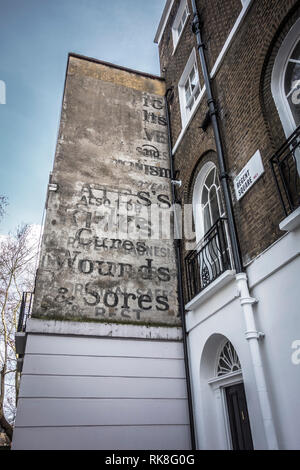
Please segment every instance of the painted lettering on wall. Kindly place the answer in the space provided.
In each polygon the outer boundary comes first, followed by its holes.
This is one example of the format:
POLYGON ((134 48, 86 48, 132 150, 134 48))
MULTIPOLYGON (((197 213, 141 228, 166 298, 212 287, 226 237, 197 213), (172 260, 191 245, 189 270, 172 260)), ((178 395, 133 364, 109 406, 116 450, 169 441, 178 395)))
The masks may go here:
MULTIPOLYGON (((58 150, 69 173, 67 181, 58 182, 61 172, 57 175, 58 191, 50 194, 46 224, 36 288, 37 294, 36 310, 50 317, 90 318, 97 320, 168 324, 179 324, 177 301, 177 274, 173 242, 172 238, 155 237, 157 221, 153 218, 153 207, 157 208, 159 220, 163 227, 167 225, 168 216, 171 206, 170 173, 168 157, 166 121, 163 97, 129 89, 131 103, 128 109, 123 90, 118 96, 112 83, 110 99, 106 83, 105 93, 101 95, 101 81, 98 95, 92 98, 101 102, 97 108, 109 114, 113 102, 118 103, 114 117, 118 130, 119 114, 129 116, 122 125, 121 134, 106 123, 106 119, 95 116, 95 128, 91 127, 82 134, 80 130, 81 120, 79 114, 74 119, 78 124, 78 136, 62 139, 58 150), (85 163, 78 165, 72 150, 84 146, 85 163), (101 162, 101 171, 94 169, 95 161, 101 162), (98 138, 102 145, 94 145, 98 138), (136 112, 132 114, 132 107, 136 107, 136 112)), ((68 119, 64 124, 64 135, 68 136, 68 119)), ((55 170, 51 178, 56 179, 55 170)), ((168 223, 172 225, 172 218, 168 223)))

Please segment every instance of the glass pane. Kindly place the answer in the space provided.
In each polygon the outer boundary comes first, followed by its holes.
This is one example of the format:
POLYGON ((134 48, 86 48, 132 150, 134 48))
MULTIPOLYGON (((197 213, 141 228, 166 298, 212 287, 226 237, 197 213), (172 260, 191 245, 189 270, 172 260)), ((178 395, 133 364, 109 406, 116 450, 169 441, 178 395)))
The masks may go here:
POLYGON ((194 98, 192 98, 188 106, 186 107, 191 111, 192 110, 194 103, 194 98))
POLYGON ((210 217, 209 207, 210 206, 206 205, 203 210, 204 228, 204 233, 208 233, 207 232, 211 227, 212 225, 210 217))
POLYGON ((216 188, 217 187, 213 186, 212 187, 209 194, 210 204, 212 220, 212 224, 213 224, 218 220, 220 216, 218 202, 216 188))
POLYGON ((194 66, 192 71, 190 75, 190 78, 192 90, 198 85, 198 76, 197 71, 195 67, 196 66, 194 66))
POLYGON ((300 125, 300 83, 299 85, 291 94, 288 99, 288 102, 294 119, 296 124, 296 126, 300 125))
POLYGON ((178 33, 178 37, 179 36, 182 30, 182 23, 180 22, 177 29, 178 33))
POLYGON ((300 80, 300 64, 293 62, 289 61, 287 67, 285 76, 284 85, 286 95, 289 95, 290 91, 297 86, 297 83, 294 83, 300 80))
POLYGON ((189 83, 189 81, 188 79, 185 85, 185 96, 186 102, 188 102, 191 96, 191 91, 189 83))
POLYGON ((195 100, 197 99, 200 93, 199 86, 197 86, 197 88, 194 94, 195 100))
POLYGON ((205 186, 202 192, 202 197, 201 202, 204 206, 208 201, 208 191, 206 187, 205 186))
POLYGON ((195 84, 195 73, 194 66, 189 76, 190 82, 193 89, 193 85, 195 84))
POLYGON ((210 187, 214 182, 215 172, 215 168, 213 168, 210 172, 206 178, 205 183, 208 188, 210 188, 210 187))
POLYGON ((300 61, 300 41, 299 41, 293 51, 291 57, 288 62, 284 79, 284 87, 288 102, 293 116, 297 127, 300 123, 300 63, 294 62, 292 61, 300 61))
POLYGON ((293 51, 292 56, 291 54, 291 59, 294 59, 299 60, 300 58, 300 41, 299 41, 293 51))
POLYGON ((186 17, 186 10, 184 10, 182 18, 182 23, 184 24, 186 17))

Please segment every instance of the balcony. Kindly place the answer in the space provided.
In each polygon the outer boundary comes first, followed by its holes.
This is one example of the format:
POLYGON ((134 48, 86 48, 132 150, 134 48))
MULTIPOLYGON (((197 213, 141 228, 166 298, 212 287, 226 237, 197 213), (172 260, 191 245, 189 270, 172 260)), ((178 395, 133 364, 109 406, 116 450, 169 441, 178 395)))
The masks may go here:
POLYGON ((33 302, 34 294, 31 292, 24 292, 22 298, 20 309, 18 324, 17 331, 19 333, 23 333, 25 332, 27 319, 31 316, 33 302))
POLYGON ((212 286, 219 279, 225 280, 225 273, 233 274, 233 264, 228 240, 227 219, 220 217, 207 233, 194 250, 193 250, 185 257, 186 286, 188 306, 193 299, 205 290, 209 292, 209 286, 212 286))
POLYGON ((270 163, 272 170, 281 204, 286 218, 280 226, 281 230, 289 230, 295 228, 298 224, 295 218, 299 219, 300 211, 300 129, 300 125, 274 155, 270 160, 270 163))
POLYGON ((32 311, 32 307, 33 303, 34 293, 30 292, 24 292, 22 298, 17 329, 15 336, 16 353, 18 354, 17 364, 17 368, 18 372, 22 372, 24 354, 25 350, 26 336, 25 332, 26 330, 26 325, 28 318, 30 318, 32 311))

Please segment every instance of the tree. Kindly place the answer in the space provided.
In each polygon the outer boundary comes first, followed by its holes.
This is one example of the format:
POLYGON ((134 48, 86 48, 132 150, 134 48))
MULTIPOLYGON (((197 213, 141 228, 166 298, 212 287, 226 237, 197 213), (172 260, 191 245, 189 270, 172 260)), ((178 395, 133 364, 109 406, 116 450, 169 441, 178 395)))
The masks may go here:
POLYGON ((37 253, 36 241, 32 239, 32 231, 30 225, 22 225, 16 231, 15 235, 2 236, 0 239, 0 309, 1 313, 0 326, 0 377, 1 382, 0 399, 0 424, 10 442, 12 438, 13 426, 19 382, 19 375, 16 368, 17 359, 15 345, 15 333, 17 329, 18 315, 20 307, 23 291, 33 291, 35 268, 34 263, 37 253))
POLYGON ((5 212, 5 207, 7 206, 8 202, 7 197, 2 195, 0 195, 0 221, 1 221, 3 216, 5 212))

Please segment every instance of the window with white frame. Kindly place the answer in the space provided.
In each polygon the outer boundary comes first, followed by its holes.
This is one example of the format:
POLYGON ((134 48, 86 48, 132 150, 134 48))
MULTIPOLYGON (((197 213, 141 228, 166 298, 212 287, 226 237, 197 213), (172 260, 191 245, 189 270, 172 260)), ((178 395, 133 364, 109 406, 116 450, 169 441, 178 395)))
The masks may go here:
POLYGON ((289 137, 290 135, 300 123, 300 32, 300 17, 287 34, 277 54, 273 67, 271 83, 272 94, 282 123, 286 136, 289 137))
POLYGON ((178 43, 189 15, 189 11, 187 3, 187 0, 181 0, 172 28, 173 44, 174 51, 176 48, 178 43))
POLYGON ((194 285, 189 291, 194 295, 205 288, 226 271, 232 269, 232 258, 230 246, 228 230, 222 198, 220 182, 217 169, 213 162, 206 162, 199 172, 195 182, 193 194, 193 211, 195 224, 196 240, 196 250, 192 251, 187 260, 187 270, 189 278, 195 280, 194 285))
POLYGON ((197 242, 199 242, 211 228, 215 224, 218 219, 225 216, 225 212, 222 199, 221 188, 217 168, 212 162, 207 162, 202 168, 197 177, 194 188, 193 197, 193 208, 197 242))
POLYGON ((285 73, 284 82, 284 92, 294 119, 297 127, 300 123, 300 33, 299 35, 299 39, 292 52, 292 53, 288 59, 285 73))
POLYGON ((195 49, 193 49, 180 80, 178 85, 179 91, 179 96, 181 113, 182 121, 184 127, 197 103, 200 96, 201 88, 196 57, 195 49))
POLYGON ((225 215, 223 206, 222 201, 220 184, 218 174, 215 166, 208 173, 203 184, 201 196, 201 203, 203 214, 204 233, 207 233, 210 228, 212 227, 219 218, 225 215))
POLYGON ((217 376, 219 377, 236 372, 241 372, 241 364, 239 358, 235 349, 230 341, 226 341, 220 352, 218 356, 217 369, 217 376))

